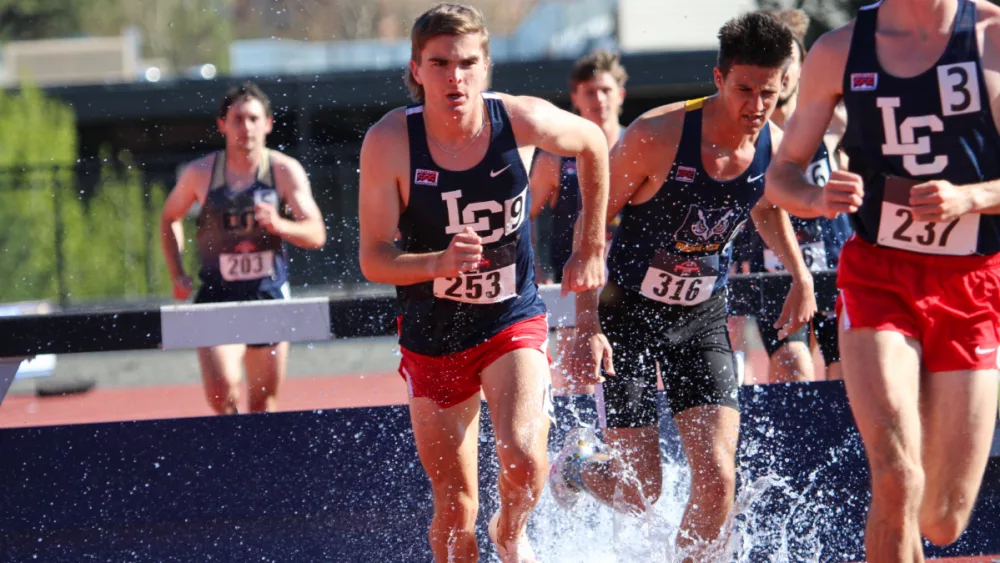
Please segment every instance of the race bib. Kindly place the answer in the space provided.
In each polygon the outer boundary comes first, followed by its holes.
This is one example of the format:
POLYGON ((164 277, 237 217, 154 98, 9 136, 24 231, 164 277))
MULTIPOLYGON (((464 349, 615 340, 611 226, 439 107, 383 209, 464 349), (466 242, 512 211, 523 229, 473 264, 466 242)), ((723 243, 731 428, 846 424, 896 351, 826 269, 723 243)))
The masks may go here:
POLYGON ((236 253, 232 254, 226 253, 220 255, 220 270, 224 281, 250 281, 274 276, 274 251, 268 251, 256 252, 236 253))
POLYGON ((455 278, 435 278, 433 282, 433 293, 436 298, 445 299, 472 304, 489 304, 498 303, 517 296, 516 289, 516 243, 511 243, 499 248, 485 250, 477 271, 465 273, 455 278))
POLYGON ((645 275, 641 288, 641 294, 649 299, 673 305, 692 306, 702 303, 711 297, 719 274, 719 255, 696 257, 687 257, 674 254, 658 249, 645 275))
POLYGON ((980 219, 980 214, 967 214, 948 222, 928 222, 916 220, 913 209, 909 205, 910 190, 918 181, 889 175, 885 180, 877 243, 881 245, 920 253, 940 255, 970 255, 975 253, 978 239, 980 219))
MULTIPOLYGON (((825 245, 821 240, 820 242, 801 243, 800 246, 804 261, 809 271, 814 272, 824 271, 828 269, 828 263, 825 245)), ((764 267, 766 271, 774 273, 786 271, 784 267, 773 250, 769 248, 764 248, 764 267)))

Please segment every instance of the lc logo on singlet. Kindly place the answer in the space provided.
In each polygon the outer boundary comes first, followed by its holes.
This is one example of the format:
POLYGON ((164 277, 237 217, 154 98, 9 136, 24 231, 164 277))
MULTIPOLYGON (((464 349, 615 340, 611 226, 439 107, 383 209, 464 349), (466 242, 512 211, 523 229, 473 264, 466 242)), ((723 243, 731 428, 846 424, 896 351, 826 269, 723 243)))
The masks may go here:
MULTIPOLYGON (((944 132, 944 122, 937 114, 910 116, 898 122, 895 110, 901 106, 901 97, 878 97, 875 102, 881 111, 885 138, 881 153, 886 156, 902 156, 903 166, 911 176, 937 175, 948 166, 948 155, 934 155, 931 145, 931 136, 927 134, 918 136, 917 131, 944 132)), ((975 61, 937 66, 937 73, 941 106, 941 116, 949 116, 979 112, 981 108, 979 79, 975 61)))
POLYGON ((459 200, 462 196, 462 190, 458 190, 442 193, 441 198, 446 202, 448 215, 447 234, 457 234, 462 232, 466 227, 470 227, 482 237, 482 244, 488 244, 498 241, 502 236, 510 234, 518 230, 525 218, 525 205, 527 193, 527 187, 516 196, 501 203, 492 200, 469 203, 460 209, 459 200), (490 216, 503 214, 503 226, 491 229, 490 216))

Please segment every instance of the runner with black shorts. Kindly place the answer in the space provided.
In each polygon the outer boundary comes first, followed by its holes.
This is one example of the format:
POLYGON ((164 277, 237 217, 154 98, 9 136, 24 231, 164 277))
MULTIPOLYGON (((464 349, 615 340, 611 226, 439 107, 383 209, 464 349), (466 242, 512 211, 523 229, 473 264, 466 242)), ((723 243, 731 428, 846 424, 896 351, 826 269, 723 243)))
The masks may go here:
MULTIPOLYGON (((609 257, 610 280, 598 299, 595 291, 577 296, 578 347, 573 359, 582 363, 580 371, 600 380, 598 363, 603 363, 608 375, 598 392, 603 404, 603 436, 611 455, 593 452, 599 447, 582 432, 571 432, 549 475, 552 493, 561 506, 571 507, 584 491, 620 511, 643 512, 660 496, 662 481, 655 365, 659 361, 670 404, 692 472, 691 494, 677 541, 682 551, 718 537, 733 504, 735 487, 735 450, 739 429, 738 381, 727 331, 727 284, 733 239, 751 217, 766 240, 789 267, 794 281, 786 303, 783 332, 793 332, 809 321, 816 309, 811 276, 802 259, 787 215, 763 199, 765 171, 780 140, 780 131, 768 121, 778 96, 782 76, 790 54, 791 38, 788 28, 763 14, 750 14, 728 21, 720 31, 721 50, 714 74, 719 93, 709 98, 659 107, 639 117, 613 152, 608 218, 622 211, 622 220, 609 257)), ((699 553, 686 553, 700 562, 699 553)))
MULTIPOLYGON (((775 325, 781 310, 781 302, 765 298, 761 302, 752 304, 751 309, 757 311, 756 319, 759 332, 769 358, 769 382, 810 381, 815 379, 810 341, 814 338, 826 365, 826 379, 840 379, 840 359, 838 345, 836 317, 833 311, 817 313, 811 324, 782 339, 775 325)), ((813 272, 836 270, 842 246, 852 232, 847 216, 828 219, 822 217, 806 219, 790 216, 807 267, 813 272)), ((793 34, 793 56, 783 80, 782 93, 770 121, 783 129, 796 108, 801 64, 805 55, 804 33, 809 23, 808 16, 800 10, 782 10, 777 12, 766 12, 789 26, 793 34)), ((832 171, 841 168, 838 147, 843 134, 846 116, 841 110, 835 116, 806 171, 807 175, 817 187, 823 187, 832 171)), ((747 273, 780 273, 786 269, 751 225, 739 237, 735 251, 747 265, 747 273)), ((836 295, 823 295, 824 301, 832 303, 836 295)))

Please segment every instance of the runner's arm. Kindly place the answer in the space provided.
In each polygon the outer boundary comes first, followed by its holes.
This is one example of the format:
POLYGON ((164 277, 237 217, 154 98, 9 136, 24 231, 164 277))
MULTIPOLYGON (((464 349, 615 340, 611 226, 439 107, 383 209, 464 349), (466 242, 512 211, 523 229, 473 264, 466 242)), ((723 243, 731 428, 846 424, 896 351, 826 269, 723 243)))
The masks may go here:
POLYGON ((767 172, 766 193, 768 200, 797 217, 808 218, 818 217, 824 213, 823 190, 817 190, 804 173, 821 143, 834 115, 835 108, 840 100, 842 88, 840 82, 846 64, 845 55, 841 53, 845 27, 822 36, 809 52, 803 64, 796 110, 786 125, 784 132, 784 140, 767 172))
POLYGON ((533 164, 530 175, 529 182, 532 203, 529 217, 534 220, 546 206, 550 205, 554 194, 558 193, 559 185, 559 157, 546 152, 540 151, 533 164))
MULTIPOLYGON (((641 116, 628 127, 622 138, 611 151, 610 164, 610 191, 604 224, 610 223, 636 195, 639 190, 647 186, 656 168, 665 161, 673 162, 680 139, 683 121, 683 104, 667 108, 668 113, 663 112, 664 108, 659 108, 641 116)), ((577 293, 576 306, 576 322, 578 329, 596 330, 599 325, 597 312, 598 290, 577 293)))
POLYGON ((197 162, 184 167, 173 190, 168 194, 161 214, 160 229, 160 235, 161 247, 167 268, 172 280, 185 275, 182 258, 182 254, 184 246, 183 219, 191 207, 197 200, 197 189, 200 182, 208 182, 199 169, 201 163, 197 162))
POLYGON ((559 158, 539 149, 531 167, 529 182, 531 197, 531 202, 530 218, 532 222, 531 227, 531 240, 536 258, 535 263, 535 274, 537 283, 548 283, 552 281, 546 276, 541 263, 537 258, 539 255, 537 241, 538 231, 536 227, 536 218, 546 206, 551 204, 554 194, 558 193, 560 176, 559 158))
POLYGON ((278 177, 277 185, 292 213, 292 220, 281 220, 280 237, 296 246, 308 249, 320 249, 325 245, 327 234, 322 215, 313 197, 309 179, 302 165, 295 159, 282 155, 275 172, 278 177))
POLYGON ((521 142, 536 146, 549 153, 560 156, 576 157, 582 203, 581 216, 582 236, 579 249, 588 256, 602 256, 605 245, 605 219, 608 197, 608 167, 609 157, 606 137, 597 125, 539 98, 521 96, 509 98, 515 130, 521 142))
POLYGON ((401 208, 399 165, 392 164, 401 161, 406 164, 407 148, 397 140, 405 137, 405 124, 399 115, 389 114, 371 128, 365 136, 360 155, 359 213, 360 233, 360 263, 364 276, 372 282, 396 285, 409 285, 432 280, 436 277, 437 261, 442 252, 421 254, 405 253, 396 247, 395 242, 401 208))

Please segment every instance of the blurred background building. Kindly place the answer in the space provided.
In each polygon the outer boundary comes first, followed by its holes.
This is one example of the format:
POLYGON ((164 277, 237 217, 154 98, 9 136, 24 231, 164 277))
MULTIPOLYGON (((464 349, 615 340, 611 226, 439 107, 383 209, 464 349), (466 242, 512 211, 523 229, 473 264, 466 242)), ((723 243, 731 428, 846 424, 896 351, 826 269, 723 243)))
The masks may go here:
MULTIPOLYGON (((293 283, 300 288, 350 285, 363 282, 357 262, 357 174, 359 145, 367 128, 391 107, 409 103, 400 74, 409 57, 408 31, 414 18, 434 3, 426 0, 63 0, 8 0, 0 8, 0 123, 0 271, 15 282, 0 287, 0 301, 49 299, 61 304, 168 299, 169 285, 158 249, 157 220, 161 203, 184 162, 222 146, 214 120, 219 97, 234 82, 253 78, 271 96, 277 117, 270 144, 299 158, 309 171, 317 201, 326 214, 331 236, 323 252, 293 250, 293 283)), ((622 119, 625 124, 655 105, 711 93, 719 25, 735 14, 763 7, 791 7, 789 0, 474 0, 490 26, 495 89, 538 96, 568 108, 567 76, 573 60, 593 48, 621 50, 630 77, 622 119)), ((810 37, 846 21, 863 2, 856 0, 794 0, 814 18, 810 37)))

